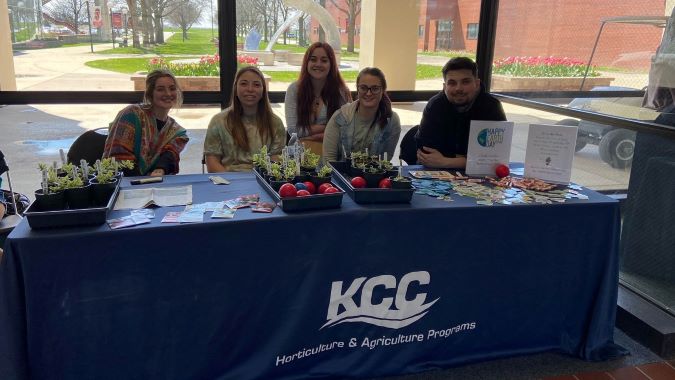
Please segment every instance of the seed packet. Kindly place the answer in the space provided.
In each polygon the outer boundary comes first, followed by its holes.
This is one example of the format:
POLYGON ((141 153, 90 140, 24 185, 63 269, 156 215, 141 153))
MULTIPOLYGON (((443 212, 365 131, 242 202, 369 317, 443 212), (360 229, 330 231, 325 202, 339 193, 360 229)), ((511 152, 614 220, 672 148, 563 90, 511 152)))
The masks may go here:
POLYGON ((161 222, 162 223, 179 223, 179 218, 181 214, 181 212, 167 212, 161 222))
POLYGON ((224 208, 217 209, 213 211, 211 218, 220 219, 218 218, 226 219, 230 219, 234 218, 236 210, 237 209, 231 209, 226 207, 222 207, 224 208))
POLYGON ((274 203, 270 202, 257 202, 256 204, 252 206, 252 212, 256 212, 269 213, 273 212, 273 211, 276 206, 274 203))
POLYGON ((242 208, 249 207, 259 201, 259 194, 253 194, 251 195, 245 195, 232 199, 225 201, 225 206, 231 209, 237 209, 242 208))

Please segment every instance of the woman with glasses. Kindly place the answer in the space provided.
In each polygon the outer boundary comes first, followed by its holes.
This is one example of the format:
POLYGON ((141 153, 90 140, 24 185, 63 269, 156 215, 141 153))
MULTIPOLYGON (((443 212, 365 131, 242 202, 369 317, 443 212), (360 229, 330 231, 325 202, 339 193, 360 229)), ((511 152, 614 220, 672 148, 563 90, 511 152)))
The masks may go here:
POLYGON ((252 167, 252 154, 258 151, 264 144, 271 155, 279 155, 285 144, 285 132, 283 124, 280 118, 273 114, 268 97, 268 92, 263 74, 255 66, 250 66, 240 69, 236 74, 231 96, 230 106, 212 118, 207 129, 204 145, 204 153, 208 172, 241 171, 250 171, 252 167))
POLYGON ((344 104, 351 101, 351 95, 339 72, 335 55, 331 46, 323 42, 316 42, 309 47, 304 55, 301 72, 298 81, 292 83, 287 89, 285 99, 285 115, 288 134, 296 133, 299 138, 312 141, 322 141, 326 124, 331 115, 344 104))
POLYGON ((357 77, 358 100, 343 106, 332 116, 326 127, 323 146, 323 158, 328 161, 340 160, 352 152, 364 152, 367 148, 370 155, 383 155, 387 152, 387 157, 391 158, 397 145, 401 130, 399 116, 392 111, 391 102, 386 92, 386 80, 382 71, 377 68, 363 68, 357 77))
POLYGON ((177 174, 179 170, 180 153, 188 142, 186 131, 172 117, 168 116, 169 112, 173 107, 180 106, 182 99, 182 93, 173 74, 166 70, 154 70, 147 75, 143 103, 139 105, 131 105, 120 111, 110 127, 104 150, 103 157, 114 157, 120 160, 130 160, 134 162, 134 168, 130 170, 125 170, 125 175, 136 176, 140 175, 159 176, 167 174, 177 174))

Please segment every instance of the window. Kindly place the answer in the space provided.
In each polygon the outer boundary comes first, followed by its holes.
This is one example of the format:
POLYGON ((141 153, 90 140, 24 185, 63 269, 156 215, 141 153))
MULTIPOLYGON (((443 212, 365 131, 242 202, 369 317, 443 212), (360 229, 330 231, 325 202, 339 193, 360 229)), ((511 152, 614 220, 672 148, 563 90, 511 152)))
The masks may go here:
POLYGON ((478 37, 478 23, 470 23, 468 24, 467 25, 467 39, 470 40, 476 40, 478 37))
POLYGON ((424 33, 425 29, 424 25, 419 25, 418 28, 418 37, 424 37, 424 33))

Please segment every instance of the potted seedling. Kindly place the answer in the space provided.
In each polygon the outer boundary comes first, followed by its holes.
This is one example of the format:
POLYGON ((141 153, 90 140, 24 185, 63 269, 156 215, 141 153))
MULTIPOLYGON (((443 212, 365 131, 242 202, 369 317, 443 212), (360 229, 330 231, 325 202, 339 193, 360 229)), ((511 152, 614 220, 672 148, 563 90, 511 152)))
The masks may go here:
POLYGON ((409 189, 412 187, 412 183, 410 179, 406 177, 402 176, 401 170, 401 166, 399 165, 397 173, 397 175, 395 176, 390 177, 391 181, 391 185, 393 189, 409 189))
MULTIPOLYGON (((91 198, 90 195, 90 185, 87 180, 86 184, 82 177, 82 175, 74 165, 71 165, 71 172, 66 171, 67 175, 64 177, 59 177, 58 180, 65 192, 66 201, 70 209, 81 209, 89 207, 91 198)), ((64 165, 65 168, 68 165, 64 165)))
POLYGON ((301 171, 307 173, 307 175, 311 175, 316 172, 320 159, 320 155, 312 152, 308 147, 301 155, 301 171))
POLYGON ((41 189, 35 190, 35 197, 38 208, 41 211, 48 211, 61 210, 65 208, 65 195, 63 189, 58 181, 57 170, 54 166, 50 167, 43 163, 39 163, 38 167, 42 174, 41 189))
POLYGON ((289 183, 285 179, 284 172, 280 163, 275 162, 270 165, 269 176, 270 174, 269 180, 270 186, 276 191, 280 190, 278 189, 285 183, 289 183))
POLYGON ((386 174, 385 170, 375 165, 369 165, 364 171, 363 177, 366 181, 368 187, 377 188, 380 181, 385 178, 386 174))
POLYGON ((267 172, 267 168, 268 150, 266 145, 263 145, 258 153, 254 153, 252 156, 252 161, 254 169, 260 174, 264 176, 267 172))
POLYGON ((118 185, 119 179, 115 177, 115 173, 112 167, 104 167, 101 161, 97 161, 95 164, 95 174, 94 178, 90 180, 92 198, 94 206, 104 206, 108 204, 110 198, 114 192, 117 185, 118 185))
POLYGON ((311 180, 318 189, 321 184, 331 182, 331 175, 333 168, 329 165, 324 165, 317 170, 316 175, 311 175, 311 180))

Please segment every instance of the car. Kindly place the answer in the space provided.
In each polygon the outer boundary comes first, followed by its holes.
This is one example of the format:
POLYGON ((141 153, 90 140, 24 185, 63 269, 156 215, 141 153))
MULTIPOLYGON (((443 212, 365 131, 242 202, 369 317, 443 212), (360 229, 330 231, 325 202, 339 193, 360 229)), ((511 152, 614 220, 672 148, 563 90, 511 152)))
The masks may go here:
MULTIPOLYGON (((636 132, 608 125, 585 120, 563 119, 555 124, 562 125, 578 125, 577 140, 575 149, 577 153, 589 144, 598 145, 599 154, 601 159, 613 168, 624 169, 631 167, 633 159, 636 132)), ((648 121, 653 121, 660 115, 655 110, 643 107, 643 97, 618 97, 576 98, 569 103, 567 107, 609 115, 632 119, 648 121)), ((669 16, 622 16, 603 19, 587 65, 590 66, 605 24, 621 24, 648 25, 665 29, 669 16)), ((616 91, 640 91, 640 89, 616 86, 599 86, 590 90, 607 92, 616 91)))
MULTIPOLYGON (((601 159, 614 168, 623 169, 629 168, 632 163, 635 144, 635 132, 630 130, 585 120, 563 119, 555 124, 562 125, 573 125, 578 126, 577 139, 575 151, 579 152, 589 144, 597 145, 601 159)), ((660 114, 652 109, 642 107, 643 97, 604 97, 602 98, 574 98, 567 107, 639 120, 653 121, 660 114)), ((637 89, 617 86, 598 86, 590 91, 637 91, 637 89)))

